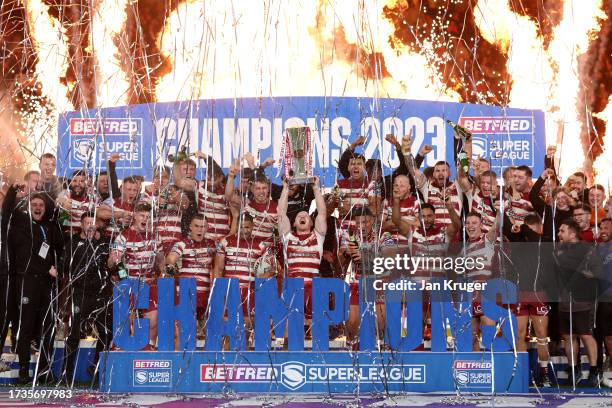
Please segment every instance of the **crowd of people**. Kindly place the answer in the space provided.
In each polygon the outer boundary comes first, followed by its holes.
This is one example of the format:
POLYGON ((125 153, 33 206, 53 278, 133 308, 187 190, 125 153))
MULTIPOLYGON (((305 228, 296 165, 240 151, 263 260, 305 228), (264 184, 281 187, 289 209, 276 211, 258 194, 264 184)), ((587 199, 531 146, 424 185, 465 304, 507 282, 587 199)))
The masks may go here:
MULTIPOLYGON (((579 344, 583 343, 591 367, 587 383, 598 387, 600 373, 610 367, 612 348, 612 291, 609 287, 612 222, 612 202, 601 185, 588 185, 588 177, 580 171, 561 181, 554 167, 555 148, 548 148, 543 172, 535 178, 528 166, 507 166, 497 175, 487 160, 479 157, 455 164, 441 161, 426 169, 421 166, 433 147, 426 145, 413 157, 410 136, 399 140, 388 134, 387 141, 395 146, 401 165, 386 176, 379 159, 367 159, 357 151, 366 139, 360 136, 341 154, 335 186, 322 186, 318 177, 310 184, 296 184, 290 174, 279 184, 272 183, 265 172, 275 161, 269 159, 258 165, 250 154, 233 163, 227 173, 210 157, 200 152, 174 159, 171 167, 157 166, 150 184, 140 176, 127 176, 119 183, 116 170, 117 154, 110 157, 106 171, 77 170, 68 177, 55 176, 56 158, 48 152, 41 157, 39 170, 29 170, 21 180, 6 182, 2 189, 0 289, 2 293, 0 341, 4 344, 10 328, 11 342, 19 357, 21 383, 30 382, 29 367, 33 343, 40 349, 35 378, 39 381, 49 380, 52 350, 57 328, 64 326, 65 353, 62 376, 73 382, 76 351, 81 338, 93 333, 97 339, 96 352, 112 349, 112 314, 113 286, 122 279, 138 279, 151 285, 149 308, 138 313, 150 321, 150 341, 145 350, 156 350, 157 314, 156 280, 160 277, 195 277, 199 335, 204 338, 208 301, 216 277, 227 277, 239 280, 246 325, 252 327, 256 278, 303 278, 305 283, 305 319, 311 318, 312 278, 343 278, 351 287, 348 321, 329 334, 346 336, 348 346, 357 349, 360 320, 359 279, 371 273, 373 257, 399 251, 421 257, 447 257, 454 243, 460 243, 463 255, 484 258, 483 267, 467 269, 461 276, 480 282, 495 276, 512 277, 519 285, 519 301, 508 308, 517 316, 516 341, 519 352, 527 349, 530 336, 535 338, 540 369, 536 379, 545 386, 555 381, 550 371, 550 350, 553 343, 563 340, 572 380, 579 381, 579 344), (550 272, 568 279, 554 285, 558 298, 549 290, 550 272), (200 181, 194 176, 201 166, 206 176, 200 181), (507 244, 523 245, 520 250, 504 249, 507 244)), ((470 313, 474 322, 474 351, 486 346, 479 336, 479 326, 497 324, 484 315, 476 293, 470 313)), ((410 272, 410 279, 427 280, 449 274, 438 267, 425 267, 410 272)), ((377 325, 382 337, 386 325, 384 292, 376 293, 377 325)), ((425 298, 423 332, 428 337, 428 310, 425 298)))

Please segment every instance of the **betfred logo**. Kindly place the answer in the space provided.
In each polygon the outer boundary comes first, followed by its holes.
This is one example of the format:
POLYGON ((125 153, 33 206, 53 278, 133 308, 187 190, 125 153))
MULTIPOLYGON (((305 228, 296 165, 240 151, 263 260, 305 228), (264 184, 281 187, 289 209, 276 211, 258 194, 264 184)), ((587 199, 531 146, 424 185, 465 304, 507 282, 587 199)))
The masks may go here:
POLYGON ((490 370, 492 367, 492 363, 489 361, 465 360, 458 360, 454 362, 454 368, 457 370, 490 370))
POLYGON ((459 119, 459 125, 460 125, 468 130, 473 134, 499 134, 510 133, 514 134, 529 133, 533 133, 533 119, 530 117, 463 117, 459 119))
POLYGON ((278 377, 277 369, 267 364, 234 365, 200 364, 200 382, 215 382, 219 381, 236 382, 268 382, 278 377))
POLYGON ((134 368, 171 368, 171 361, 169 360, 134 360, 133 362, 134 368))
POLYGON ((142 129, 141 119, 121 118, 89 119, 81 118, 70 118, 70 134, 79 136, 86 135, 131 135, 140 134, 142 129))
POLYGON ((143 387, 147 386, 162 387, 170 387, 172 384, 172 364, 171 360, 133 360, 133 369, 132 373, 133 383, 134 387, 143 387))

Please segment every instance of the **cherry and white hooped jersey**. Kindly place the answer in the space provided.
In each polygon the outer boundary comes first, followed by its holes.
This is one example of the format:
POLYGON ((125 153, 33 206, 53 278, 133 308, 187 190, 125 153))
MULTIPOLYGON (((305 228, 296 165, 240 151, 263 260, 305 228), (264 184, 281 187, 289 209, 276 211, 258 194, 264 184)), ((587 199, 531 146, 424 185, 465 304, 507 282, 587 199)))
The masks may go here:
POLYGON ((486 234, 493 226, 495 222, 497 212, 494 207, 495 201, 494 197, 485 197, 477 186, 473 190, 468 196, 468 200, 470 207, 470 211, 475 211, 481 215, 482 225, 482 231, 486 234))
POLYGON ((423 229, 423 227, 415 228, 412 233, 410 247, 411 245, 411 256, 422 258, 422 262, 419 267, 415 270, 413 276, 422 277, 438 277, 443 276, 445 272, 443 268, 439 268, 440 264, 434 260, 444 257, 448 248, 449 241, 446 229, 446 224, 436 223, 433 227, 427 230, 423 229), (434 261, 429 264, 429 260, 434 261))
POLYGON ((224 272, 223 276, 229 278, 238 278, 241 286, 247 286, 254 282, 256 275, 254 269, 255 262, 264 254, 268 246, 266 242, 260 239, 254 237, 250 240, 245 239, 236 234, 233 234, 221 240, 217 246, 217 255, 223 255, 225 259, 224 272))
POLYGON ((182 240, 181 219, 182 214, 177 205, 170 204, 163 208, 158 208, 155 212, 154 228, 162 248, 166 254, 176 242, 182 240))
POLYGON ((275 228, 278 224, 277 207, 277 201, 268 200, 268 203, 262 204, 256 203, 255 200, 250 200, 244 210, 253 217, 253 229, 252 234, 254 238, 259 238, 267 241, 273 237, 275 228))
MULTIPOLYGON (((412 218, 418 217, 419 211, 419 206, 415 197, 409 195, 400 201, 400 212, 402 220, 408 221, 412 218)), ((394 230, 390 231, 393 237, 396 241, 398 245, 405 245, 409 243, 408 237, 400 234, 397 228, 394 228, 394 230)), ((387 200, 386 198, 383 204, 384 212, 387 221, 391 221, 393 205, 393 200, 387 200)))
POLYGON ((370 182, 367 177, 363 177, 362 179, 358 180, 351 178, 342 179, 337 181, 337 186, 343 201, 349 201, 351 207, 368 206, 369 202, 368 197, 370 194, 369 190, 370 182))
POLYGON ((448 189, 448 194, 450 195, 450 199, 457 214, 461 214, 462 204, 462 193, 456 182, 449 183, 446 187, 441 188, 437 186, 431 181, 429 181, 424 188, 424 200, 434 206, 435 209, 436 223, 450 224, 451 222, 450 216, 446 207, 444 200, 445 190, 448 189))
POLYGON ((128 228, 120 233, 114 240, 113 249, 119 251, 123 256, 123 261, 129 277, 152 278, 154 275, 155 258, 157 251, 157 244, 153 236, 145 234, 141 234, 132 228, 128 228))
POLYGON ((495 243, 490 241, 485 234, 481 234, 480 238, 476 240, 471 240, 465 243, 465 250, 460 255, 466 258, 471 258, 475 260, 475 267, 465 271, 466 277, 476 282, 488 279, 493 275, 493 264, 495 252, 495 243))
POLYGON ((285 258, 287 265, 287 276, 291 278, 304 278, 305 282, 310 281, 319 274, 320 263, 323 252, 323 245, 325 237, 314 229, 310 233, 304 234, 299 234, 291 232, 283 236, 283 241, 285 254, 285 258))
POLYGON ((529 193, 523 192, 517 197, 510 196, 506 201, 505 206, 505 211, 508 216, 517 224, 522 225, 526 216, 530 214, 535 213, 531 202, 529 198, 529 193))
POLYGON ((76 197, 71 194, 73 193, 66 192, 68 193, 63 197, 69 201, 69 208, 60 207, 69 213, 70 217, 63 222, 62 228, 63 232, 74 234, 81 232, 81 218, 82 214, 88 211, 93 211, 98 204, 96 197, 88 197, 88 195, 84 195, 81 197, 76 197))
POLYGON ((197 292, 209 292, 211 283, 211 274, 213 262, 216 250, 216 246, 214 241, 205 238, 199 242, 189 239, 176 242, 170 250, 180 256, 178 264, 179 272, 179 277, 196 278, 197 292))
MULTIPOLYGON (((115 200, 110 198, 106 200, 105 199, 104 204, 112 208, 113 212, 118 211, 123 211, 133 213, 135 207, 134 204, 122 201, 123 200, 115 200)), ((106 229, 106 233, 108 237, 114 236, 118 236, 121 232, 127 226, 121 225, 111 218, 106 229)))
POLYGON ((214 240, 218 240, 228 235, 230 231, 230 227, 231 223, 229 207, 225 196, 225 192, 223 188, 213 191, 207 189, 206 181, 200 181, 198 186, 197 199, 199 212, 204 214, 207 220, 208 228, 205 237, 214 240))

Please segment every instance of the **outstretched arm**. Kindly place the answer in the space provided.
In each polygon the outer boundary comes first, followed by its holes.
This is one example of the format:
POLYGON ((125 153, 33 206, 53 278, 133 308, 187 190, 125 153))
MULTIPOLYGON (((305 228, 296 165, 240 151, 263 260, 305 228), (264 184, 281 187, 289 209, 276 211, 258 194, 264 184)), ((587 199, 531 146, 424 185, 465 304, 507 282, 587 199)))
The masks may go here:
POLYGON ((287 179, 283 179, 283 189, 277 205, 277 211, 279 228, 279 232, 281 236, 285 235, 291 231, 291 226, 290 221, 287 215, 288 201, 288 186, 287 179))
POLYGON ((314 193, 317 212, 317 216, 315 220, 315 225, 314 227, 317 232, 323 236, 325 236, 327 232, 327 213, 326 204, 320 188, 320 178, 316 176, 312 188, 314 193))
POLYGON ((452 223, 448 225, 446 231, 448 237, 450 238, 454 237, 459 230, 461 225, 461 220, 455 209, 452 201, 447 194, 445 201, 445 205, 449 214, 452 223))
POLYGON ((240 160, 236 160, 230 167, 228 171, 228 174, 226 182, 225 191, 225 197, 228 202, 230 202, 234 195, 234 187, 235 177, 238 172, 240 168, 240 160))

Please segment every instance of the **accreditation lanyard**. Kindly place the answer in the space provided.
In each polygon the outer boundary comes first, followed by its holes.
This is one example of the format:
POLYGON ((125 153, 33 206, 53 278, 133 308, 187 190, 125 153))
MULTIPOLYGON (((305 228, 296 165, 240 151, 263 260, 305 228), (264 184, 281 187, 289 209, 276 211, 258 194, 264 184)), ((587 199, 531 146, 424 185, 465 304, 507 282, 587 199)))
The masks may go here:
POLYGON ((43 243, 42 243, 40 248, 38 254, 41 258, 46 259, 49 251, 50 246, 47 242, 47 234, 44 227, 42 225, 38 224, 37 225, 39 226, 41 233, 43 237, 43 243))

